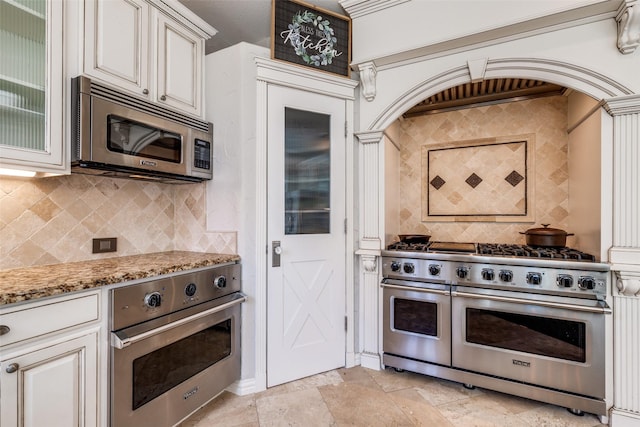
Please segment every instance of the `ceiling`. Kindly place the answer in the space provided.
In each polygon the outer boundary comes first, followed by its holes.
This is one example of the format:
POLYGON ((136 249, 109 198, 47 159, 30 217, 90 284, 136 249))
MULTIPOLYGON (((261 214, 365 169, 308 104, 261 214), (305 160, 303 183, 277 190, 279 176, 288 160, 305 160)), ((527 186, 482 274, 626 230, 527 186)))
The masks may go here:
MULTIPOLYGON (((236 44, 242 41, 265 47, 270 47, 271 13, 272 0, 178 0, 184 5, 216 29, 219 32, 206 42, 205 49, 207 54, 236 44)), ((317 7, 341 14, 346 16, 346 13, 337 0, 311 0, 306 2, 317 7)))
MULTIPOLYGON (((236 44, 240 42, 245 42, 269 48, 270 42, 272 0, 178 0, 184 5, 216 29, 219 32, 206 42, 206 53, 208 54, 236 44)), ((560 95, 566 92, 566 88, 540 81, 523 79, 493 79, 474 83, 470 83, 447 89, 424 100, 404 113, 405 118, 463 108, 528 99, 543 96, 560 95)), ((309 0, 308 3, 320 8, 346 15, 338 0, 309 0)))

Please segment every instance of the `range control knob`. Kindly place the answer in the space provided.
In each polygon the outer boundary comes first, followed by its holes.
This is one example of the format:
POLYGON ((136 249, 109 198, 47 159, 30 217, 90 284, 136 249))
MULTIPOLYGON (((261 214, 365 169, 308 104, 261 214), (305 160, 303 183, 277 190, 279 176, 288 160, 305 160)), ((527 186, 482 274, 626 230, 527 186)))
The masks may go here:
POLYGON ((569 288, 573 286, 573 278, 571 275, 565 274, 561 274, 559 275, 558 275, 556 280, 557 284, 558 287, 565 288, 569 288))
POLYGON ((196 284, 194 283, 190 283, 185 286, 185 290, 184 291, 186 296, 191 297, 195 295, 197 288, 196 284))
POLYGON ((456 270, 456 274, 458 278, 463 279, 467 277, 469 272, 469 268, 467 267, 457 267, 456 270))
POLYGON ((413 274, 415 271, 415 267, 413 263, 404 263, 403 265, 403 269, 405 273, 409 274, 413 274))
POLYGON ((400 263, 396 261, 392 261, 390 265, 391 270, 395 272, 399 271, 401 267, 401 265, 400 263))
POLYGON ((511 282, 513 279, 513 272, 510 270, 501 270, 499 273, 499 279, 504 282, 511 282))
POLYGON ((486 269, 482 269, 481 274, 483 279, 487 281, 493 281, 495 277, 495 274, 493 269, 485 268, 486 269))
POLYGON ((145 305, 150 308, 156 308, 160 306, 162 301, 162 297, 160 293, 156 291, 152 292, 145 295, 144 300, 145 305))
POLYGON ((578 285, 580 289, 587 290, 591 290, 595 289, 596 282, 593 276, 580 276, 578 280, 578 285))
POLYGON ((224 276, 219 276, 215 278, 213 282, 214 286, 221 289, 226 287, 226 277, 224 276))
POLYGON ((526 282, 529 284, 536 285, 540 285, 542 281, 542 277, 541 273, 533 272, 528 272, 526 276, 526 282))
POLYGON ((430 264, 428 268, 430 275, 434 276, 438 276, 439 275, 441 270, 441 266, 437 264, 430 264))

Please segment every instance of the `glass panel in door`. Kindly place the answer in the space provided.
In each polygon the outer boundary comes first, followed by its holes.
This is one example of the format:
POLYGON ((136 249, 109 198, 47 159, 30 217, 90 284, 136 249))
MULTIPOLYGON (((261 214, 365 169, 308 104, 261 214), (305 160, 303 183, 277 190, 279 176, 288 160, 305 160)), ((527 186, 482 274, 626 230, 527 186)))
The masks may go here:
POLYGON ((43 0, 0 0, 0 144, 31 150, 45 151, 45 133, 47 30, 47 2, 43 0))
POLYGON ((285 210, 285 234, 330 234, 330 115, 285 107, 285 210))
POLYGON ((584 363, 586 359, 586 326, 583 322, 490 310, 466 308, 466 341, 472 343, 493 347, 584 363))
POLYGON ((228 319, 215 325, 133 360, 133 374, 132 383, 133 387, 132 406, 134 410, 143 405, 230 355, 232 350, 233 319, 228 319))
POLYGON ((395 330, 415 333, 420 335, 437 336, 438 329, 437 314, 438 307, 437 303, 397 298, 393 298, 393 327, 395 330))

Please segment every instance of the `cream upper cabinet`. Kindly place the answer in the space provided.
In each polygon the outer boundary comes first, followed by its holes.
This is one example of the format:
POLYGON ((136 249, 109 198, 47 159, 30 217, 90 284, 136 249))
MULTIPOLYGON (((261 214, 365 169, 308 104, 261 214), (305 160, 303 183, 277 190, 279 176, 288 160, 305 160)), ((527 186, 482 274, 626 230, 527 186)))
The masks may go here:
POLYGON ((150 97, 149 65, 151 61, 149 41, 150 37, 150 5, 143 0, 85 0, 85 14, 84 65, 84 73, 132 92, 140 96, 150 97))
POLYGON ((84 57, 82 73, 123 89, 151 101, 191 115, 203 117, 202 103, 204 40, 214 34, 215 30, 176 1, 168 1, 161 3, 167 5, 165 9, 158 9, 158 3, 149 3, 145 0, 84 0, 84 57))
POLYGON ((57 0, 44 1, 0 0, 0 168, 45 173, 63 173, 68 171, 68 163, 65 159, 63 124, 67 116, 64 112, 63 43, 63 3, 57 0))
POLYGON ((203 81, 202 72, 204 52, 204 40, 178 24, 170 18, 161 13, 157 13, 158 44, 157 49, 158 66, 157 81, 157 90, 159 101, 179 109, 201 116, 202 112, 203 81))

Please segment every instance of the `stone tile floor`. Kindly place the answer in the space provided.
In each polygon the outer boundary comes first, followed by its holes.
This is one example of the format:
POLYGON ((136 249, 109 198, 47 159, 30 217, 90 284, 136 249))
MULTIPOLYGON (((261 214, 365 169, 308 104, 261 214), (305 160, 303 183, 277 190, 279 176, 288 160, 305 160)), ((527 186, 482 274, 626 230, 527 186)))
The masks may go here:
POLYGON ((377 371, 359 367, 339 369, 271 388, 263 392, 240 397, 226 391, 183 422, 179 427, 247 426, 400 426, 495 426, 522 427, 541 426, 586 427, 601 426, 598 418, 591 414, 576 417, 564 408, 478 388, 470 390, 457 383, 407 372, 396 372, 392 369, 377 371))

